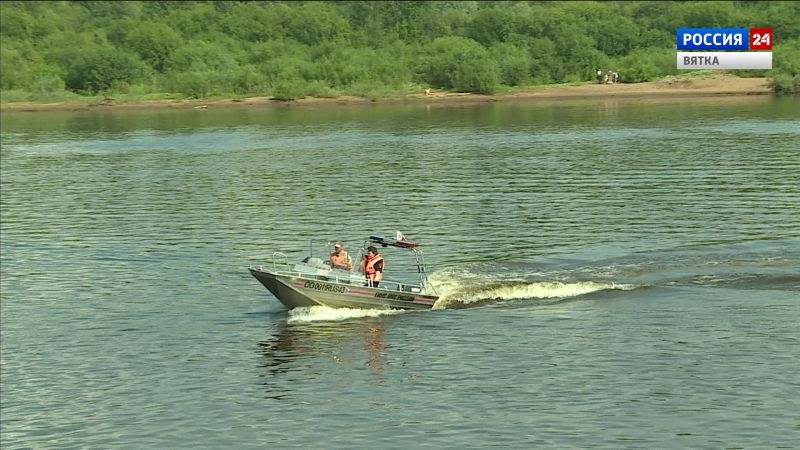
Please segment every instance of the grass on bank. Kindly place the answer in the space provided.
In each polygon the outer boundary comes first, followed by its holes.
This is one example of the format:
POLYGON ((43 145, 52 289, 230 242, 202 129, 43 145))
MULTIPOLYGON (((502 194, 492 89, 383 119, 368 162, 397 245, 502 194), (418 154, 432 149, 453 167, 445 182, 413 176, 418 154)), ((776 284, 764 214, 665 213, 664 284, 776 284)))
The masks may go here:
MULTIPOLYGON (((308 82, 301 80, 293 80, 278 85, 266 92, 243 95, 238 93, 215 90, 204 95, 188 95, 184 93, 149 93, 146 86, 136 86, 99 95, 83 95, 61 88, 55 89, 41 89, 34 92, 22 90, 8 90, 0 91, 0 104, 7 105, 17 103, 36 104, 63 103, 81 105, 170 101, 208 101, 241 100, 251 97, 270 97, 277 101, 291 101, 306 98, 337 98, 345 96, 366 98, 375 101, 383 99, 394 99, 423 94, 428 86, 411 84, 401 87, 386 86, 378 82, 358 82, 344 89, 332 88, 321 81, 308 82)), ((497 94, 510 94, 557 88, 566 88, 583 85, 595 84, 595 81, 578 81, 565 83, 526 85, 522 86, 498 86, 491 92, 497 94)), ((793 76, 782 73, 773 73, 770 82, 776 94, 796 94, 800 85, 800 76, 793 76)), ((720 72, 698 71, 688 71, 673 75, 669 75, 652 80, 676 83, 717 76, 720 72)), ((757 71, 738 71, 736 75, 742 77, 760 77, 764 74, 757 71)), ((439 89, 431 89, 435 94, 452 93, 450 91, 439 89)))

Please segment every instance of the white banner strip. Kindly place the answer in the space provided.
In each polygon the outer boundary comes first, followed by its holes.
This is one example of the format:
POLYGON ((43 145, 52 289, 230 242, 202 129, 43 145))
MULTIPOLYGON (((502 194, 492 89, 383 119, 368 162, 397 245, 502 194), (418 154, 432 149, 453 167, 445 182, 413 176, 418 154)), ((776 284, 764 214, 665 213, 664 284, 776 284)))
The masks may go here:
POLYGON ((772 69, 772 52, 766 52, 762 51, 756 52, 682 52, 680 50, 677 54, 677 69, 682 70, 715 69, 719 70, 740 69, 763 69, 767 70, 772 69))

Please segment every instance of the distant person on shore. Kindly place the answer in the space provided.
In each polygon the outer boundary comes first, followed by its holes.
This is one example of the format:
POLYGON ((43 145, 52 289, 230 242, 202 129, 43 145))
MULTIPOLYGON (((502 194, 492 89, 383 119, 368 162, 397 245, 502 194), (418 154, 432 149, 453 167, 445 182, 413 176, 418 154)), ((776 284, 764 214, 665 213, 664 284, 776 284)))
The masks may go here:
POLYGON ((352 259, 341 243, 337 242, 334 246, 333 252, 330 257, 331 268, 343 270, 352 271, 353 267, 352 259))
POLYGON ((614 72, 613 71, 609 69, 606 74, 606 79, 607 84, 613 84, 613 76, 614 72))
POLYGON ((598 68, 596 72, 596 79, 599 85, 603 83, 603 74, 602 70, 598 68))
POLYGON ((613 83, 616 84, 619 82, 619 74, 615 72, 613 72, 613 83))
POLYGON ((375 246, 368 246, 367 249, 367 253, 366 257, 362 257, 362 261, 360 263, 360 271, 364 273, 367 281, 367 286, 374 287, 378 287, 383 277, 384 265, 384 260, 377 250, 375 246))

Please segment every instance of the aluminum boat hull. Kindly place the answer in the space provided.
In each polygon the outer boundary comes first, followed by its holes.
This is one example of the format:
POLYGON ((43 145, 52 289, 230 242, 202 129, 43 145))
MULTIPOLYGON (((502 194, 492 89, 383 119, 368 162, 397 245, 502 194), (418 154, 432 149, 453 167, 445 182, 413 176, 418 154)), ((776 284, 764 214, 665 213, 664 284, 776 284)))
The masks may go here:
POLYGON ((288 308, 305 307, 320 305, 335 308, 384 309, 405 309, 426 310, 432 308, 438 296, 419 293, 368 287, 358 283, 334 281, 319 276, 305 276, 301 274, 275 272, 259 268, 251 267, 248 271, 283 304, 288 308))

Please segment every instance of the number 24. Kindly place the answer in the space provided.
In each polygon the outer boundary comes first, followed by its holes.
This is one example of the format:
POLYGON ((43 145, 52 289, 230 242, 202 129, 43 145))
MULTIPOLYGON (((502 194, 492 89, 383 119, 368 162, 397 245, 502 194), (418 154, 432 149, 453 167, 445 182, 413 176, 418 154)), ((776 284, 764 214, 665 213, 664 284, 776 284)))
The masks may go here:
POLYGON ((753 45, 769 45, 771 36, 770 34, 766 34, 762 35, 757 33, 753 35, 753 45))

